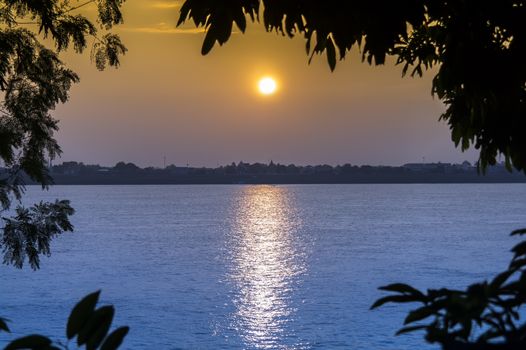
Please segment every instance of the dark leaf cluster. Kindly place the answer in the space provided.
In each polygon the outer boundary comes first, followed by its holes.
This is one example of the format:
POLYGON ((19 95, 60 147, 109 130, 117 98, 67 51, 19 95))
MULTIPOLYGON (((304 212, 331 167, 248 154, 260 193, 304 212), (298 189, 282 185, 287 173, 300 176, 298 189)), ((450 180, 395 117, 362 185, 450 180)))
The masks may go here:
POLYGON ((421 76, 425 70, 433 68, 432 93, 445 103, 447 108, 440 118, 449 124, 453 142, 463 150, 473 146, 479 150, 481 171, 496 163, 499 155, 503 155, 509 170, 513 167, 526 173, 526 140, 523 136, 526 130, 526 32, 526 2, 513 0, 491 1, 468 0, 448 2, 433 0, 373 1, 301 0, 278 1, 274 0, 186 0, 182 6, 178 25, 190 19, 198 27, 203 26, 207 29, 201 53, 207 54, 217 41, 221 46, 230 38, 234 22, 242 32, 246 29, 246 16, 253 21, 262 21, 267 31, 273 31, 290 36, 304 36, 308 56, 325 53, 331 70, 335 69, 338 60, 344 59, 347 53, 355 47, 361 51, 362 59, 370 64, 384 64, 389 55, 403 67, 403 73, 421 76))
MULTIPOLYGON (((125 0, 95 0, 74 2, 66 0, 0 0, 0 89, 2 96, 0 107, 0 163, 3 167, 0 176, 0 213, 9 211, 13 200, 20 201, 24 191, 24 179, 28 177, 45 188, 52 183, 47 162, 60 154, 61 150, 54 137, 54 132, 58 130, 58 122, 51 114, 58 104, 68 101, 70 87, 79 80, 78 76, 64 65, 59 56, 60 52, 71 47, 80 54, 87 48, 89 38, 93 39, 92 55, 98 69, 119 65, 119 57, 127 51, 117 35, 110 33, 98 36, 99 29, 107 30, 123 21, 120 8, 125 0), (82 15, 74 13, 80 8, 93 4, 98 8, 98 26, 82 15), (51 43, 55 46, 49 49, 45 43, 51 43)), ((72 231, 73 227, 69 219, 74 212, 68 200, 57 200, 53 203, 40 203, 28 208, 19 205, 14 211, 13 217, 1 217, 0 247, 3 253, 3 262, 21 268, 26 260, 34 270, 39 268, 41 255, 51 255, 50 244, 53 238, 66 231, 72 231)), ((68 339, 77 338, 77 345, 92 349, 117 349, 128 331, 128 327, 122 327, 108 334, 113 318, 114 310, 112 306, 96 308, 99 292, 88 296, 77 305, 70 316, 67 333, 68 339)), ((67 349, 67 345, 54 343, 47 337, 40 335, 31 335, 18 339, 9 344, 5 349, 67 349)), ((0 318, 0 331, 9 332, 6 319, 0 318)))
POLYGON ((191 0, 185 2, 182 7, 178 25, 184 23, 187 18, 191 18, 197 27, 204 26, 207 30, 202 49, 202 54, 208 54, 217 41, 221 45, 227 42, 232 32, 234 22, 241 31, 245 33, 246 27, 246 15, 250 16, 251 20, 255 20, 258 15, 259 9, 259 1, 255 0, 232 0, 224 1, 202 0, 191 0))
POLYGON ((42 254, 48 256, 51 254, 50 243, 53 238, 65 231, 72 231, 73 227, 69 220, 69 216, 74 214, 74 210, 68 200, 56 201, 53 203, 39 203, 30 208, 20 206, 16 208, 16 215, 11 218, 3 218, 4 224, 4 229, 1 241, 4 255, 4 263, 13 265, 21 269, 26 258, 33 269, 38 269, 40 264, 40 260, 39 256, 42 254))
MULTIPOLYGON (((117 328, 110 333, 110 330, 115 311, 113 306, 108 305, 97 308, 100 291, 85 296, 75 307, 74 307, 69 316, 66 328, 66 334, 68 342, 74 340, 78 348, 83 347, 87 350, 111 350, 118 349, 130 329, 126 326, 117 328)), ((68 349, 68 343, 59 343, 55 344, 51 339, 45 336, 37 334, 34 334, 16 339, 6 346, 4 350, 53 350, 68 349)), ((5 320, 0 319, 0 330, 9 332, 5 320)))
MULTIPOLYGON (((107 30, 123 21, 121 10, 122 0, 96 0, 75 2, 62 0, 35 1, 31 0, 0 0, 0 90, 2 94, 0 105, 0 163, 6 170, 0 174, 0 213, 9 210, 13 200, 19 201, 24 191, 25 177, 46 187, 53 183, 48 168, 48 161, 60 156, 61 150, 53 135, 58 129, 58 122, 51 114, 58 104, 65 103, 68 99, 71 86, 79 81, 79 77, 64 65, 59 56, 60 52, 71 47, 80 54, 88 47, 89 38, 93 39, 92 56, 98 69, 104 69, 107 65, 118 66, 120 57, 127 51, 118 36, 109 32, 99 38, 99 30, 107 30), (98 11, 97 24, 76 11, 90 5, 96 6, 98 11), (55 47, 46 47, 50 43, 55 47)), ((0 228, 3 232, 0 246, 6 254, 4 261, 21 268, 24 257, 29 258, 32 268, 38 268, 38 254, 49 254, 49 239, 66 230, 71 230, 68 218, 73 212, 66 200, 54 203, 42 203, 30 209, 18 208, 14 219, 3 218, 0 228), (60 219, 58 213, 65 214, 60 219)))
MULTIPOLYGON (((388 303, 418 303, 419 307, 409 312, 404 322, 405 327, 399 330, 397 334, 419 331, 424 331, 426 340, 431 343, 438 343, 446 350, 468 349, 481 350, 491 350, 522 349, 526 348, 526 323, 524 319, 524 314, 526 303, 526 241, 522 241, 512 249, 514 255, 507 269, 491 280, 473 284, 464 290, 438 289, 431 289, 425 292, 416 289, 406 284, 396 283, 379 288, 392 294, 381 298, 372 305, 373 309, 388 303)), ((511 235, 526 235, 526 229, 515 230, 511 235)))

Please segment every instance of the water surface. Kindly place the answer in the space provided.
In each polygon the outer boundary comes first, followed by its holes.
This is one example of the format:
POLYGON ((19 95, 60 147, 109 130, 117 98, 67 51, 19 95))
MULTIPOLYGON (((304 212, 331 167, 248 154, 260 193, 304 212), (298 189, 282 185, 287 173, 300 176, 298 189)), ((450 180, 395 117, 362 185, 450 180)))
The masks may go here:
POLYGON ((72 218, 77 231, 59 237, 52 245, 52 257, 43 259, 40 271, 0 266, 0 316, 10 318, 13 335, 0 334, 0 346, 13 337, 37 332, 64 340, 65 323, 70 309, 81 296, 102 288, 102 302, 114 304, 117 311, 114 324, 132 326, 123 349, 402 349, 426 348, 420 335, 394 337, 407 309, 393 305, 369 312, 370 305, 380 296, 377 287, 388 283, 403 281, 421 288, 446 286, 459 287, 484 279, 505 268, 511 256, 508 251, 516 241, 508 236, 509 231, 526 225, 526 186, 522 184, 426 185, 190 186, 58 186, 45 193, 31 186, 26 200, 70 198, 78 213, 72 218))

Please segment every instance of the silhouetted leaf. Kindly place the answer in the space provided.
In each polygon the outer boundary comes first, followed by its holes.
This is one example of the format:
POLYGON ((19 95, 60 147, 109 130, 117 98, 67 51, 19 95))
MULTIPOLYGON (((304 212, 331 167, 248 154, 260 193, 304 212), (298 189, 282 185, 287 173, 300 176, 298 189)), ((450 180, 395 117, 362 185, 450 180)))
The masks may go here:
POLYGON ((0 331, 10 332, 10 331, 7 325, 8 320, 3 318, 0 318, 0 331))
POLYGON ((211 26, 206 33, 201 52, 203 54, 201 55, 206 55, 210 52, 214 45, 216 41, 216 31, 214 26, 211 26))
POLYGON ((52 343, 50 339, 44 336, 40 335, 31 335, 16 339, 6 346, 4 350, 19 350, 23 349, 38 350, 47 350, 52 343))
POLYGON ((377 289, 381 290, 386 291, 396 292, 404 294, 408 294, 420 297, 420 298, 424 298, 424 294, 420 291, 409 285, 401 283, 395 283, 385 286, 380 287, 377 289))
POLYGON ((490 287, 494 289, 500 288, 500 286, 516 271, 511 270, 507 270, 499 274, 494 278, 490 284, 490 287))
POLYGON ((433 308, 426 306, 414 310, 409 312, 409 313, 404 322, 404 324, 407 324, 422 320, 432 315, 436 312, 433 308))
POLYGON ((129 330, 129 327, 124 326, 126 327, 121 327, 113 331, 105 340, 100 349, 101 350, 114 350, 118 348, 122 343, 129 330))
POLYGON ((429 326, 425 325, 417 325, 419 326, 415 326, 405 327, 396 332, 396 335, 399 335, 415 331, 420 330, 426 329, 429 326))
POLYGON ((234 10, 233 15, 234 20, 239 29, 244 33, 246 29, 246 19, 244 14, 242 10, 240 8, 238 11, 234 10))
POLYGON ((519 269, 524 266, 526 266, 526 258, 521 259, 513 260, 510 264, 510 268, 513 269, 519 269))
POLYGON ((68 339, 71 339, 81 331, 84 326, 88 321, 92 315, 94 311, 100 295, 100 290, 90 294, 83 298, 80 302, 76 304, 71 313, 68 320, 66 333, 68 339))
POLYGON ((185 1, 181 7, 180 10, 180 14, 179 18, 177 22, 177 26, 179 26, 184 23, 190 12, 192 4, 190 1, 185 1))
POLYGON ((511 249, 513 250, 511 251, 515 253, 515 258, 526 254, 526 241, 523 241, 515 246, 515 247, 511 249))
POLYGON ((526 234, 526 228, 522 228, 524 229, 519 229, 512 231, 511 236, 518 235, 522 235, 526 234))
POLYGON ((220 21, 215 22, 214 24, 214 28, 216 31, 216 38, 220 45, 225 44, 223 43, 227 42, 231 35, 232 31, 233 23, 233 19, 230 13, 226 12, 221 14, 221 15, 224 19, 220 21))
POLYGON ((386 303, 391 302, 400 303, 413 302, 418 301, 414 296, 408 295, 395 295, 393 296, 387 296, 379 299, 372 305, 370 309, 374 309, 386 303))
POLYGON ((102 313, 102 315, 98 322, 96 329, 93 333, 88 339, 86 343, 86 350, 95 350, 106 336, 111 326, 114 314, 114 307, 108 307, 107 312, 102 313))
POLYGON ((331 71, 335 71, 334 70, 336 66, 336 52, 334 44, 332 40, 330 39, 328 40, 327 41, 326 48, 326 52, 328 61, 331 71))
POLYGON ((78 333, 77 342, 79 346, 87 343, 93 337, 97 338, 99 335, 99 330, 107 324, 109 319, 110 324, 114 314, 114 310, 113 306, 104 306, 92 312, 91 316, 78 333))

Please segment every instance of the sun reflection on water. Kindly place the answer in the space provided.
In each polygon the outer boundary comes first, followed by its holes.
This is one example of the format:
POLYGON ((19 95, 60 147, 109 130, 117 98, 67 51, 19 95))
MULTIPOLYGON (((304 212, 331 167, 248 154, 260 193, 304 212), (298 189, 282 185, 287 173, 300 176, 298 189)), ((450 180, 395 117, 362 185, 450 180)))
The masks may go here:
POLYGON ((293 295, 300 281, 300 277, 305 271, 305 250, 296 234, 301 223, 295 208, 290 190, 281 187, 269 186, 251 186, 244 188, 239 200, 236 204, 230 240, 231 248, 231 267, 228 278, 234 285, 233 301, 235 311, 231 318, 231 324, 248 348, 296 348, 299 344, 291 343, 294 335, 289 323, 293 321, 295 310, 293 295))

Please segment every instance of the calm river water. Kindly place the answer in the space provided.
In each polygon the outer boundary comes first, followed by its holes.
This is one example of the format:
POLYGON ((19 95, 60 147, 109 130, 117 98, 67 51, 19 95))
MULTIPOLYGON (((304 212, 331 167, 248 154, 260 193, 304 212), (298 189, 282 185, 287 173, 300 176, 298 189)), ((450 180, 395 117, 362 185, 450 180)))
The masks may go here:
POLYGON ((508 236, 511 230, 526 226, 526 184, 472 184, 466 185, 349 185, 237 186, 57 186, 46 192, 30 186, 26 202, 70 198, 77 212, 73 219, 77 231, 54 240, 51 258, 43 258, 39 272, 0 265, 0 316, 8 318, 13 334, 0 333, 0 346, 13 337, 38 332, 63 341, 66 318, 75 302, 89 292, 102 288, 102 303, 113 303, 117 309, 114 325, 129 325, 131 329, 122 349, 397 349, 434 348, 425 345, 420 335, 393 336, 401 326, 407 307, 387 306, 370 312, 368 307, 382 294, 376 287, 393 282, 407 282, 421 288, 448 286, 459 287, 486 278, 505 268, 511 256, 509 250, 517 240, 508 236))

